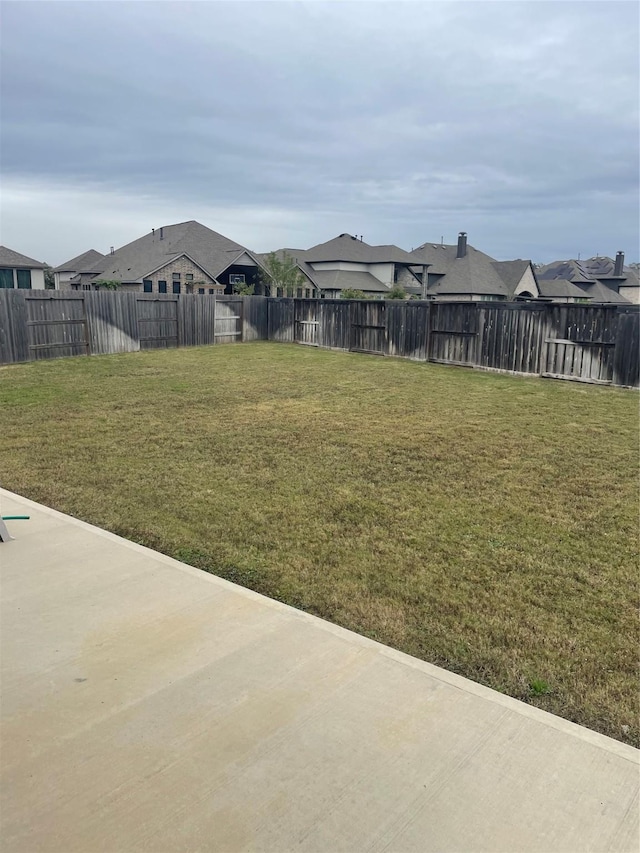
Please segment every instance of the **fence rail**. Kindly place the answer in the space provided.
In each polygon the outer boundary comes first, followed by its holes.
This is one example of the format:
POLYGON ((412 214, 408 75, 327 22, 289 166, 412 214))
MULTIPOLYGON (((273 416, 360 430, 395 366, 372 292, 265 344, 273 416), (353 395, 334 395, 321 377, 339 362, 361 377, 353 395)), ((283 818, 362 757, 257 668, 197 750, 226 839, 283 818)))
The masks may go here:
POLYGON ((640 306, 590 305, 561 305, 541 302, 521 303, 330 300, 230 296, 224 297, 107 292, 67 292, 0 290, 0 363, 8 363, 75 355, 117 353, 146 349, 267 340, 386 355, 521 374, 527 374, 628 387, 640 387, 640 306))

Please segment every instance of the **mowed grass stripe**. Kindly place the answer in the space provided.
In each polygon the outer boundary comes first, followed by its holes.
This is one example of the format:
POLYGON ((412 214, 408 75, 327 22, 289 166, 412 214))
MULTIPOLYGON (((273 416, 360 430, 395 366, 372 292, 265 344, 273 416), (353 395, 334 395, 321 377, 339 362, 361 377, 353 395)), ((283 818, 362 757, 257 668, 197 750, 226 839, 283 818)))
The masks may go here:
POLYGON ((268 343, 258 343, 30 363, 0 369, 1 484, 20 493, 627 742, 638 744, 638 397, 633 392, 268 343))

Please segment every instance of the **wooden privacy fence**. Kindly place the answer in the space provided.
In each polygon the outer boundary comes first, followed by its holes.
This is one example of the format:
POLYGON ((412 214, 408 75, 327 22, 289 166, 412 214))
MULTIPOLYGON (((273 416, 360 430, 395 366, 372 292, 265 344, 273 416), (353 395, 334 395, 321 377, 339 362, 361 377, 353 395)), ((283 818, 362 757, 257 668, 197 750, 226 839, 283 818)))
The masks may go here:
POLYGON ((538 302, 519 303, 466 302, 307 300, 278 298, 267 300, 269 340, 393 356, 521 374, 530 374, 596 383, 635 387, 640 386, 640 306, 557 304, 538 302))
POLYGON ((241 297, 214 297, 207 295, 165 295, 103 291, 72 292, 0 290, 0 363, 8 363, 75 355, 119 353, 149 349, 266 339, 267 319, 265 297, 241 297))
POLYGON ((267 340, 393 356, 521 374, 529 374, 630 387, 640 386, 640 306, 551 304, 541 302, 519 303, 338 300, 196 295, 164 295, 102 291, 70 292, 0 290, 0 362, 7 363, 74 355, 117 353, 143 349, 267 340))

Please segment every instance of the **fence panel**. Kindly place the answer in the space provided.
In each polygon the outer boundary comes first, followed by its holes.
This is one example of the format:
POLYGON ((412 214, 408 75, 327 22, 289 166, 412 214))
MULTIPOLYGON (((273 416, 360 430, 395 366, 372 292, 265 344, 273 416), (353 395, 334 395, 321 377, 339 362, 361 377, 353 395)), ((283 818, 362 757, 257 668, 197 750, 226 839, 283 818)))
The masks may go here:
POLYGON ((540 361, 546 327, 545 321, 546 305, 510 303, 478 303, 479 319, 478 326, 479 338, 477 352, 477 364, 482 367, 511 372, 539 374, 540 370, 540 361))
POLYGON ((24 362, 30 360, 27 331, 27 314, 26 301, 24 295, 25 291, 17 290, 0 289, 0 363, 24 362))
POLYGON ((177 312, 178 346, 196 346, 213 344, 215 340, 216 301, 213 295, 194 294, 178 298, 177 303, 177 312))
POLYGON ((640 307, 636 306, 632 308, 623 308, 618 310, 618 317, 617 340, 614 352, 614 361, 612 382, 616 385, 635 387, 640 386, 640 307))
POLYGON ((64 294, 63 299, 44 291, 30 291, 25 295, 26 309, 27 343, 29 351, 29 359, 36 360, 90 354, 89 341, 84 299, 82 295, 64 294))
POLYGON ((434 301, 431 305, 431 321, 429 333, 429 360, 439 362, 470 366, 475 365, 478 337, 478 303, 466 302, 438 303, 434 301))
POLYGON ((267 297, 263 296, 247 296, 243 298, 243 341, 266 340, 268 336, 268 314, 267 297))
POLYGON ((243 320, 243 297, 220 297, 216 299, 215 312, 215 343, 220 344, 242 342, 243 320))
POLYGON ((332 300, 322 299, 318 300, 319 322, 318 340, 321 347, 345 350, 349 349, 351 334, 351 315, 350 302, 342 299, 332 300))
POLYGON ((140 349, 171 348, 178 346, 178 313, 176 296, 148 296, 136 294, 136 308, 140 349))
POLYGON ((296 299, 294 316, 295 318, 295 326, 294 330, 296 342, 304 345, 313 346, 319 346, 319 301, 310 299, 296 299))
POLYGON ((281 298, 268 298, 268 339, 280 342, 294 342, 295 338, 295 300, 292 298, 281 297, 281 298))
POLYGON ((350 351, 384 355, 387 351, 386 303, 382 301, 351 301, 351 332, 350 351))
POLYGON ((141 348, 138 335, 137 302, 135 293, 114 293, 110 291, 88 291, 81 294, 84 301, 88 329, 89 349, 92 354, 104 354, 137 351, 141 348))
POLYGON ((541 372, 543 376, 572 379, 589 382, 610 384, 613 378, 615 351, 618 326, 618 311, 616 306, 549 305, 545 357, 541 372))
POLYGON ((427 346, 430 306, 428 302, 412 301, 403 302, 399 301, 390 301, 387 306, 386 314, 387 324, 388 354, 395 356, 405 357, 418 360, 427 360, 427 346))

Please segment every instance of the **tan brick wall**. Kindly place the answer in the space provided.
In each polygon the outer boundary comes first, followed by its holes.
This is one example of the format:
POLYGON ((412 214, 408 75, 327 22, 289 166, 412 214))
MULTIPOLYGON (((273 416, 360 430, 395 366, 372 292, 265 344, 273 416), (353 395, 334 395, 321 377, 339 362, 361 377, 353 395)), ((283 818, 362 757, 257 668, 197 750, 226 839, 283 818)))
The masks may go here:
MULTIPOLYGON (((208 275, 189 259, 183 256, 168 264, 160 270, 147 277, 153 282, 152 288, 154 293, 158 292, 158 281, 167 281, 167 293, 173 293, 173 273, 180 273, 181 293, 198 292, 198 287, 205 287, 207 294, 209 288, 214 287, 217 292, 224 293, 224 287, 218 284, 208 275), (186 275, 193 275, 193 283, 186 280, 186 275), (192 289, 187 286, 193 284, 192 289)), ((140 284, 137 290, 142 290, 144 285, 140 284)))
POLYGON ((412 288, 420 287, 421 285, 406 267, 397 266, 397 284, 404 288, 408 286, 412 288))

